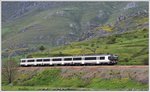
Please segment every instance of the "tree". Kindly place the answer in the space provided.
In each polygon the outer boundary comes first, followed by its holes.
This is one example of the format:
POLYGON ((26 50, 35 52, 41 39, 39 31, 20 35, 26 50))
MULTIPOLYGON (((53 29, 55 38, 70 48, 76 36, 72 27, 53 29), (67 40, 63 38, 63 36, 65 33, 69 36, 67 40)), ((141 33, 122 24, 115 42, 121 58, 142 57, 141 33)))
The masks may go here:
POLYGON ((15 42, 13 42, 8 46, 7 50, 3 51, 2 54, 5 53, 7 53, 8 54, 7 61, 3 61, 2 64, 2 75, 3 77, 2 78, 7 80, 9 82, 7 83, 12 83, 14 79, 17 72, 18 65, 17 64, 13 59, 12 61, 12 56, 18 51, 27 51, 28 49, 29 48, 21 47, 19 49, 19 45, 18 47, 16 43, 15 45, 15 42))
POLYGON ((39 47, 40 52, 41 51, 44 51, 45 49, 45 47, 43 45, 39 47))
POLYGON ((16 75, 17 71, 17 67, 18 67, 16 62, 13 60, 8 60, 4 62, 1 63, 3 64, 2 67, 2 77, 5 77, 2 79, 5 79, 9 84, 12 83, 16 75))

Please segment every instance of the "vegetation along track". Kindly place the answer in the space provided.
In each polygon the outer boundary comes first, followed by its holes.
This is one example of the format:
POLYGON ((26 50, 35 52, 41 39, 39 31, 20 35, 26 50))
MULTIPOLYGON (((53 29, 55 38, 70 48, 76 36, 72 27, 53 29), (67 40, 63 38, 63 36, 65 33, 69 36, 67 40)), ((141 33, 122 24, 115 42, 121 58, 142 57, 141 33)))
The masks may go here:
POLYGON ((71 76, 75 76, 75 75, 85 78, 99 78, 106 79, 117 78, 121 79, 124 78, 128 78, 135 81, 146 84, 148 83, 149 77, 148 75, 149 67, 148 65, 134 65, 126 66, 116 65, 112 66, 108 65, 101 65, 97 66, 48 66, 32 67, 19 67, 18 71, 22 72, 23 74, 26 73, 30 72, 32 73, 45 71, 45 70, 47 71, 60 70, 60 75, 67 77, 71 76))
POLYGON ((81 69, 85 68, 96 69, 118 69, 116 70, 125 69, 148 69, 149 66, 145 65, 137 65, 129 66, 125 66, 121 65, 123 66, 117 65, 112 66, 104 65, 106 66, 99 65, 101 66, 43 66, 29 67, 19 67, 19 70, 29 70, 44 69, 56 68, 63 69, 81 69))

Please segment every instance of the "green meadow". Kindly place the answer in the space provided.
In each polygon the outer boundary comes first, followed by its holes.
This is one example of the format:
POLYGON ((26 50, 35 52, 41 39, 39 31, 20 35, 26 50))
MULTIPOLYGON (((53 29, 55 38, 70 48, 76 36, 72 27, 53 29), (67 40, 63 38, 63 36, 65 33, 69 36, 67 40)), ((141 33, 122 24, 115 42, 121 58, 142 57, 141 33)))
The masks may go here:
POLYGON ((127 32, 123 34, 117 35, 112 35, 107 37, 103 37, 97 38, 91 40, 78 42, 74 42, 68 45, 58 47, 51 49, 46 49, 45 51, 41 52, 41 51, 29 54, 29 56, 36 57, 41 57, 58 56, 66 56, 79 55, 96 54, 115 54, 119 56, 119 65, 147 65, 148 63, 148 30, 146 29, 142 29, 144 30, 138 30, 130 32, 127 32))
POLYGON ((144 90, 148 90, 148 84, 143 84, 139 82, 132 80, 128 78, 120 78, 122 79, 116 78, 109 79, 97 78, 98 77, 87 79, 83 79, 80 74, 80 76, 74 75, 71 77, 63 77, 59 74, 61 74, 61 70, 59 69, 53 69, 49 70, 45 70, 41 72, 38 73, 32 77, 28 77, 31 76, 26 74, 21 74, 13 83, 13 85, 2 85, 2 90, 8 90, 6 91, 12 90, 10 91, 16 90, 20 90, 18 91, 25 90, 45 90, 81 90, 85 91, 88 90, 104 90, 124 90, 133 91, 144 90))

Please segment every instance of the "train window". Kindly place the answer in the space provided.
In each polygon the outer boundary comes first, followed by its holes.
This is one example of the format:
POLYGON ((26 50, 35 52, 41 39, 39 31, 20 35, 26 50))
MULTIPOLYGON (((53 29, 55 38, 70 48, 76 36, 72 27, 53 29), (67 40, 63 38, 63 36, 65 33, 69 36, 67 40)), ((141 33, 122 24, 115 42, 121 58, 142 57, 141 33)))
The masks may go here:
POLYGON ((100 57, 100 60, 104 60, 106 58, 104 57, 100 57))
POLYGON ((73 60, 81 60, 83 58, 73 58, 73 60))
POLYGON ((96 57, 85 57, 85 60, 96 60, 96 57))
POLYGON ((28 62, 34 62, 34 60, 28 60, 28 62))
POLYGON ((25 62, 25 60, 20 61, 23 62, 25 62))
POLYGON ((50 59, 45 59, 42 61, 50 61, 50 59))
POLYGON ((52 59, 52 61, 61 61, 61 58, 54 58, 56 59, 52 59))
POLYGON ((118 60, 118 57, 114 57, 115 60, 118 60))
POLYGON ((35 61, 40 62, 42 61, 42 59, 38 59, 35 61))
POLYGON ((118 60, 118 57, 108 57, 109 60, 118 60))
POLYGON ((64 61, 71 61, 73 59, 71 58, 64 58, 64 61))

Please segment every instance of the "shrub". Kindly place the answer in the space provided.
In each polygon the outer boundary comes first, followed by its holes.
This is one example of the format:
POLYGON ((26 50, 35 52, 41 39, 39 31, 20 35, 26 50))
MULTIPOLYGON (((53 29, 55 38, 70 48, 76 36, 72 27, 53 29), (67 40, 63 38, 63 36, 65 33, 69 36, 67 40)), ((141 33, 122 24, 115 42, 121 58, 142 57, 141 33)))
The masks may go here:
POLYGON ((30 89, 26 87, 22 87, 17 89, 21 91, 22 90, 30 90, 30 89))
POLYGON ((116 43, 116 38, 114 37, 109 37, 107 42, 105 43, 109 44, 113 44, 116 43))
POLYGON ((105 49, 108 49, 108 46, 105 46, 105 49))
POLYGON ((149 61, 148 58, 146 58, 143 60, 144 64, 145 65, 149 65, 149 61))
POLYGON ((41 51, 44 51, 45 49, 45 47, 43 45, 39 47, 40 52, 41 51))
POLYGON ((145 32, 149 30, 146 28, 143 29, 144 33, 145 32))
POLYGON ((31 55, 27 55, 27 58, 33 58, 33 56, 31 55))
POLYGON ((145 38, 146 38, 149 36, 147 35, 142 36, 145 38))
POLYGON ((62 53, 63 52, 59 51, 59 55, 62 55, 62 53))
POLYGON ((129 62, 129 59, 128 58, 124 58, 124 62, 129 62))
POLYGON ((121 37, 121 35, 120 34, 116 34, 115 37, 121 37))
POLYGON ((139 37, 135 35, 134 38, 138 38, 139 37))
POLYGON ((96 45, 93 43, 92 42, 91 47, 94 47, 96 45))

